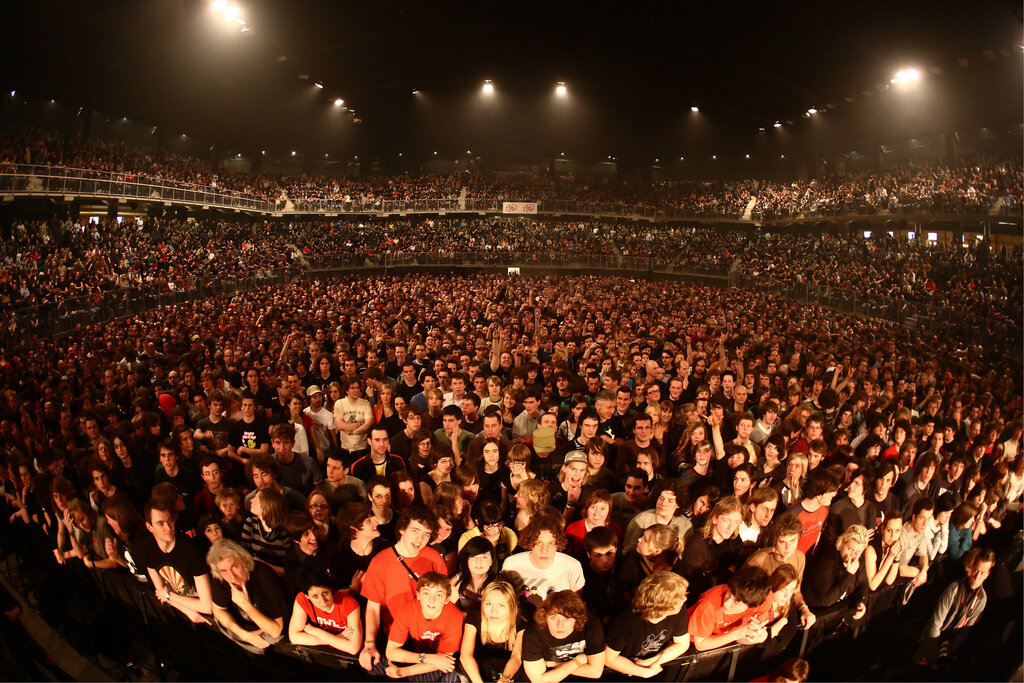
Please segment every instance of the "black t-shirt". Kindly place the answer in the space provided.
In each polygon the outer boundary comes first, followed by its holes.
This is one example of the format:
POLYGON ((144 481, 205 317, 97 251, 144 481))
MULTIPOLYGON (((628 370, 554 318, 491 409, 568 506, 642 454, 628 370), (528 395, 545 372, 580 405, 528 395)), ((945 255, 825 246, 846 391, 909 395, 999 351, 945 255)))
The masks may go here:
MULTIPOLYGON (((352 549, 349 541, 343 540, 338 546, 333 556, 332 575, 339 588, 347 590, 350 586, 353 577, 356 571, 366 571, 373 557, 390 545, 385 539, 378 537, 373 539, 370 552, 365 556, 356 554, 352 549)), ((361 598, 357 590, 352 597, 361 598)))
MULTIPOLYGON (((286 617, 286 612, 290 613, 290 601, 286 600, 284 589, 273 569, 262 563, 256 562, 246 586, 249 598, 255 608, 271 620, 286 617)), ((247 631, 256 631, 260 629, 244 611, 240 610, 231 600, 231 592, 229 584, 220 580, 213 580, 212 585, 212 600, 214 605, 226 609, 240 626, 247 631)))
POLYGON ((209 570, 202 553, 191 540, 185 537, 178 537, 172 550, 166 553, 161 550, 151 534, 141 539, 135 548, 136 560, 146 567, 155 570, 161 577, 168 590, 185 597, 197 597, 194 577, 208 574, 209 570))
POLYGON ((599 620, 591 616, 582 630, 575 630, 565 639, 556 639, 545 626, 539 626, 533 623, 526 629, 523 640, 523 661, 568 662, 580 654, 595 655, 604 651, 605 645, 603 630, 599 620))
POLYGON ((675 615, 668 616, 657 624, 652 624, 631 611, 612 621, 607 633, 607 645, 629 659, 651 657, 659 652, 676 637, 686 636, 688 625, 688 614, 685 608, 675 615))
POLYGON ((243 447, 255 449, 270 443, 269 434, 269 426, 266 421, 257 417, 254 421, 250 423, 240 420, 233 425, 230 438, 230 445, 236 448, 243 447))

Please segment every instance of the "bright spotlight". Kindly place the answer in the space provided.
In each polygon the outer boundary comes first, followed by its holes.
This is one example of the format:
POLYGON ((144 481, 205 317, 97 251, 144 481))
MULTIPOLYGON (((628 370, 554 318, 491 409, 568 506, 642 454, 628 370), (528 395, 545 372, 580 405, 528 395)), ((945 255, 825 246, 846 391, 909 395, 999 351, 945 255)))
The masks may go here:
POLYGON ((899 70, 896 74, 895 78, 890 80, 891 83, 897 83, 904 84, 919 80, 921 76, 920 72, 914 68, 909 68, 907 69, 899 70))
POLYGON ((413 89, 412 92, 413 95, 418 95, 420 91, 417 89, 413 89))
POLYGON ((750 154, 745 154, 745 158, 748 159, 750 159, 750 154))
POLYGON ((558 82, 555 91, 557 96, 563 97, 567 95, 567 88, 564 82, 558 82))
POLYGON ((319 89, 323 89, 324 87, 323 83, 318 81, 314 83, 315 87, 316 87, 319 89))
POLYGON ((816 108, 812 107, 807 110, 807 112, 808 114, 813 115, 817 113, 818 111, 816 108))
POLYGON ((493 94, 494 88, 493 84, 491 80, 485 80, 482 89, 483 94, 488 95, 493 94))
POLYGON ((778 121, 773 124, 773 127, 778 128, 782 127, 782 123, 778 121))
POLYGON ((333 103, 337 106, 340 106, 344 104, 344 100, 340 98, 336 98, 333 103))
POLYGON ((691 106, 690 110, 692 111, 690 112, 699 112, 699 107, 695 106, 691 106))
POLYGON ((224 18, 230 21, 235 19, 239 16, 240 11, 238 7, 234 5, 229 5, 224 8, 222 13, 224 18))
POLYGON ((215 10, 220 11, 224 9, 227 5, 227 0, 214 0, 212 6, 215 10))
POLYGON ((296 156, 296 151, 292 150, 294 151, 291 151, 291 156, 296 156))

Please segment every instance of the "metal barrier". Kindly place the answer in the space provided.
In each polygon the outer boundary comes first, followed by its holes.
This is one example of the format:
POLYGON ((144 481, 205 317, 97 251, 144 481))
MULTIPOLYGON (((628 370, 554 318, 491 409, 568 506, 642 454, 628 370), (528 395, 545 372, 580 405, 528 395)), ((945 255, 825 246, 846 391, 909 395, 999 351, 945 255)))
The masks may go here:
POLYGON ((125 200, 140 200, 170 205, 175 204, 204 208, 232 209, 265 213, 271 213, 279 209, 275 204, 254 196, 209 186, 175 181, 135 174, 49 166, 3 164, 0 168, 0 195, 23 196, 59 196, 63 198, 91 198, 125 200))

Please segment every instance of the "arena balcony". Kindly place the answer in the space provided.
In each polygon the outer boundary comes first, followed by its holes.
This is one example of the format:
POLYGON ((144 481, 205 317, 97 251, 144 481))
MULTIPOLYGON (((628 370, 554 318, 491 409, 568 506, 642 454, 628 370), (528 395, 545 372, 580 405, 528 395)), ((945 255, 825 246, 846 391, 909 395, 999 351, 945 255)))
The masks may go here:
POLYGON ((712 208, 700 210, 619 202, 594 202, 525 197, 517 201, 520 211, 509 214, 504 201, 494 198, 388 200, 290 199, 284 196, 275 201, 232 190, 127 173, 44 165, 7 164, 0 165, 0 202, 10 203, 20 199, 43 198, 66 203, 85 200, 131 203, 140 208, 181 207, 191 211, 217 211, 272 217, 396 216, 465 214, 488 215, 498 214, 517 215, 527 203, 529 215, 627 219, 655 222, 688 222, 745 225, 801 225, 863 221, 873 224, 890 221, 913 223, 951 222, 968 224, 997 223, 1012 227, 1009 232, 1019 234, 1024 218, 1020 203, 1000 197, 987 205, 967 204, 955 197, 948 200, 940 196, 895 209, 881 209, 861 201, 845 201, 806 210, 779 209, 760 212, 754 204, 742 213, 726 213, 712 208))

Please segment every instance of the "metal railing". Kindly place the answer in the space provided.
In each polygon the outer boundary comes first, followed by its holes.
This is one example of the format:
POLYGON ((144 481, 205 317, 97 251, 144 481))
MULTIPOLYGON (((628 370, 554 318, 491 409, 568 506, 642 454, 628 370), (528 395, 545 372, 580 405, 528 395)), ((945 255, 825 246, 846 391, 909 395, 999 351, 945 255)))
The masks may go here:
MULTIPOLYGON (((271 215, 390 215, 468 213, 501 214, 503 201, 536 201, 539 214, 677 221, 685 220, 748 223, 865 216, 954 215, 990 216, 989 208, 979 203, 970 204, 959 197, 924 197, 914 205, 891 208, 870 205, 864 201, 846 202, 809 208, 765 210, 755 205, 750 221, 743 221, 744 206, 724 210, 718 206, 699 209, 647 205, 625 202, 600 202, 510 197, 481 197, 395 200, 375 199, 267 199, 244 193, 205 185, 163 179, 141 174, 39 165, 1 164, 0 169, 0 194, 15 196, 51 196, 158 202, 204 208, 232 209, 271 215)), ((1012 207, 1001 206, 991 217, 1022 217, 1021 205, 1015 203, 1012 207)))
POLYGON ((139 200, 211 208, 233 209, 269 213, 279 210, 277 205, 255 196, 199 184, 186 183, 124 172, 113 172, 53 166, 0 164, 0 194, 20 196, 53 196, 127 200, 139 200))

